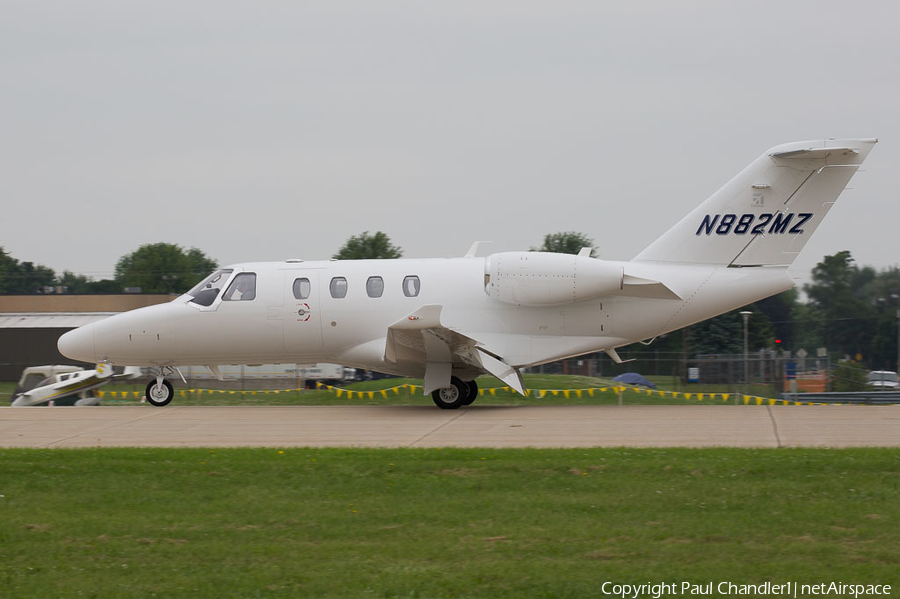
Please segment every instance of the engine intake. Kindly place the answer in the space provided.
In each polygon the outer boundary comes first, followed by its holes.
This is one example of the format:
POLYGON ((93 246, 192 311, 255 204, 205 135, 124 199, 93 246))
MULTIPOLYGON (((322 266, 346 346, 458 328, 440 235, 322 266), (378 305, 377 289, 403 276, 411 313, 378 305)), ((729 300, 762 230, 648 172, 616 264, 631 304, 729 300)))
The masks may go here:
POLYGON ((623 290, 624 280, 623 265, 583 256, 542 252, 505 252, 490 255, 485 260, 485 292, 492 298, 511 304, 529 306, 540 306, 564 304, 595 298, 623 290))

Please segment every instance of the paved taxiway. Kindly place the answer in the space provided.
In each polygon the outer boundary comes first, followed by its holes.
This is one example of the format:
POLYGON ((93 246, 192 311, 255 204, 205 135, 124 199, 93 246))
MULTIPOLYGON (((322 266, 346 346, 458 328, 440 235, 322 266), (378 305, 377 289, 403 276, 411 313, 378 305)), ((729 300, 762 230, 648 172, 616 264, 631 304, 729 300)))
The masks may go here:
POLYGON ((477 406, 448 411, 429 406, 242 407, 164 407, 0 408, 0 447, 214 447, 237 446, 485 447, 702 447, 707 446, 762 447, 800 446, 805 447, 900 446, 900 406, 501 406, 477 406))

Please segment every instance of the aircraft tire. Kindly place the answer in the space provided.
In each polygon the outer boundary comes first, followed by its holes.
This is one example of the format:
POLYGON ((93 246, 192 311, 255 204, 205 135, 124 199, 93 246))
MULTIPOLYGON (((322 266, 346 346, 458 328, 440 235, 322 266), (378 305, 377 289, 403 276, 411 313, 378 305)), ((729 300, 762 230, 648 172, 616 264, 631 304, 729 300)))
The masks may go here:
POLYGON ((475 380, 463 382, 466 387, 466 394, 465 401, 463 405, 470 405, 477 399, 478 395, 478 386, 475 380))
POLYGON ((456 377, 451 377, 451 386, 438 389, 432 392, 433 401, 440 409, 456 409, 464 405, 467 397, 467 385, 456 377))
POLYGON ((147 386, 145 392, 145 396, 148 403, 156 407, 162 407, 168 405, 172 400, 174 396, 174 390, 172 385, 169 381, 164 379, 161 387, 157 385, 157 382, 154 378, 147 386))

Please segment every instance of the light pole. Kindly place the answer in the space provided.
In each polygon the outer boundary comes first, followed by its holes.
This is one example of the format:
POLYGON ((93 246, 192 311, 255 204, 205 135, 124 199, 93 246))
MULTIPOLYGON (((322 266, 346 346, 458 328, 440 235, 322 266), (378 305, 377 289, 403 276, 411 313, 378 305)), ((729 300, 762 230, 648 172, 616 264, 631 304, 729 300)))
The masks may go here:
POLYGON ((898 336, 897 337, 897 368, 896 372, 900 373, 900 308, 898 308, 897 311, 898 336))
POLYGON ((744 365, 744 394, 747 395, 749 374, 748 359, 748 324, 749 318, 752 313, 753 312, 744 310, 739 313, 743 318, 743 343, 744 365))

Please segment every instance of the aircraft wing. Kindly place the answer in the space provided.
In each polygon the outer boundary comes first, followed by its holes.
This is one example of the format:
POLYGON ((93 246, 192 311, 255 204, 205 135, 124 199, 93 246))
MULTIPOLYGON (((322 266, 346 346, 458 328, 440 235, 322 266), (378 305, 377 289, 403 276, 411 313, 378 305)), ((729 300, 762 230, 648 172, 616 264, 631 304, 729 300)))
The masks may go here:
POLYGON ((466 334, 442 325, 440 317, 442 309, 441 305, 425 305, 388 327, 384 359, 393 364, 418 365, 424 368, 424 380, 425 394, 450 385, 451 372, 455 369, 459 371, 470 371, 475 376, 482 373, 490 373, 500 379, 520 393, 524 395, 524 385, 519 371, 505 362, 502 357, 492 352, 476 339, 466 334))
POLYGON ((126 367, 121 374, 115 374, 110 364, 98 363, 94 370, 80 371, 70 375, 66 375, 66 378, 33 388, 15 397, 11 405, 16 406, 29 406, 60 399, 89 391, 105 385, 114 379, 132 379, 141 376, 141 369, 137 367, 126 367))

